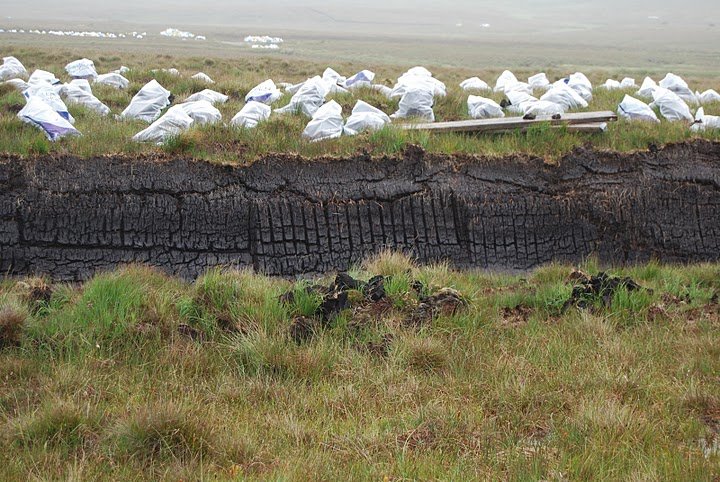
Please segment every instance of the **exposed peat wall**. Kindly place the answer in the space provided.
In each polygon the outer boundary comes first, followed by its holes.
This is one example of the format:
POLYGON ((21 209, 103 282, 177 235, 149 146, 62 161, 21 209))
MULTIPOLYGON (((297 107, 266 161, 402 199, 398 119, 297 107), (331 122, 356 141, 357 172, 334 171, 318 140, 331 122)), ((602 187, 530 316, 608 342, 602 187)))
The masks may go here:
POLYGON ((192 160, 133 159, 116 157, 81 159, 71 157, 24 159, 0 156, 0 270, 8 275, 47 274, 58 280, 79 280, 122 263, 143 262, 185 277, 194 277, 215 264, 247 265, 267 274, 288 276, 342 270, 383 247, 409 252, 421 262, 448 260, 454 267, 524 270, 555 260, 575 262, 595 253, 603 263, 616 264, 657 259, 674 262, 720 260, 720 144, 697 140, 647 152, 621 154, 582 149, 569 154, 556 165, 545 165, 541 159, 520 156, 500 159, 429 155, 413 147, 397 158, 305 159, 283 155, 271 156, 248 167, 219 166, 192 160))

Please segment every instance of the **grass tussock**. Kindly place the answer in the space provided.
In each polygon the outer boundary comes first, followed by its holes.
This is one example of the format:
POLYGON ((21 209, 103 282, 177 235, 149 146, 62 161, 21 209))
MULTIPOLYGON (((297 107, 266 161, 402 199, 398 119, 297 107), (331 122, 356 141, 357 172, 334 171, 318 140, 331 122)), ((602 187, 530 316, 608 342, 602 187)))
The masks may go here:
POLYGON ((712 480, 719 476, 720 414, 717 388, 720 354, 720 267, 715 264, 671 266, 655 263, 607 271, 611 280, 631 278, 641 289, 617 282, 612 292, 582 298, 580 271, 595 278, 604 270, 592 258, 578 266, 552 264, 522 276, 479 272, 458 272, 445 265, 421 266, 394 252, 371 258, 351 272, 359 288, 346 290, 347 300, 326 287, 337 285, 338 277, 298 281, 268 278, 245 270, 213 269, 193 282, 184 282, 137 265, 96 276, 82 285, 64 285, 31 279, 0 282, 0 303, 24 320, 17 324, 12 348, 0 350, 0 480, 45 476, 57 479, 285 479, 552 479, 712 480), (362 282, 383 280, 384 296, 372 299, 362 282), (38 309, 31 287, 50 287, 38 309))

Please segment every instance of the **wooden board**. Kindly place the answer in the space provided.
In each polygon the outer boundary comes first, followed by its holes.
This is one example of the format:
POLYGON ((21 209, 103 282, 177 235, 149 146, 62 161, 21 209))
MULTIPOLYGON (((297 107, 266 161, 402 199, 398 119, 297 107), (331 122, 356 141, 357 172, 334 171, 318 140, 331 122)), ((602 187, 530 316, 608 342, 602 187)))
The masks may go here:
POLYGON ((560 119, 555 120, 550 116, 540 116, 535 119, 527 120, 520 117, 512 117, 496 119, 487 119, 429 123, 405 124, 399 125, 400 129, 439 132, 493 132, 497 131, 504 132, 521 129, 526 129, 531 126, 546 123, 554 126, 563 125, 589 125, 617 121, 617 115, 610 111, 571 113, 564 114, 560 119))

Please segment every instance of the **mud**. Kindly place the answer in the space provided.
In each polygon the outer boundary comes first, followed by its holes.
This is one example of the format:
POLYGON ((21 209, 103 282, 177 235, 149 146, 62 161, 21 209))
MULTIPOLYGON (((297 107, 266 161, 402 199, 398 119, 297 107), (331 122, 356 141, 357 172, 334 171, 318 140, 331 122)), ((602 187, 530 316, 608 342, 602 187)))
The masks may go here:
POLYGON ((0 156, 0 271, 13 275, 47 274, 56 280, 81 280, 122 263, 142 262, 191 279, 216 264, 247 266, 270 275, 290 276, 341 271, 380 249, 390 248, 407 252, 421 262, 448 260, 455 267, 523 271, 551 261, 577 262, 594 253, 606 264, 623 264, 657 259, 666 262, 718 261, 720 248, 720 143, 696 141, 633 154, 606 153, 582 148, 563 158, 558 165, 547 165, 540 159, 521 156, 496 160, 481 158, 429 155, 413 147, 398 157, 306 160, 288 155, 271 156, 248 167, 219 166, 187 159, 163 160, 110 157, 86 159, 46 157, 26 160, 0 156))

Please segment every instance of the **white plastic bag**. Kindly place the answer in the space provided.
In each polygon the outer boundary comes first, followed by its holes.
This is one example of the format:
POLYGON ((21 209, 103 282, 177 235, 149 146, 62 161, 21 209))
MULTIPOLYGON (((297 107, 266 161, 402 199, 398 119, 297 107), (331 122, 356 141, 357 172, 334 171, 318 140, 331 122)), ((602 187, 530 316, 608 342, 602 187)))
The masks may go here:
POLYGON ((695 132, 700 132, 709 129, 720 129, 720 116, 705 115, 703 106, 696 111, 695 122, 691 127, 691 130, 695 132))
POLYGON ((0 67, 0 81, 10 79, 18 78, 27 76, 27 72, 25 68, 21 62, 15 57, 10 56, 3 58, 3 63, 0 67))
POLYGON ((658 87, 657 83, 653 79, 649 77, 645 77, 645 78, 640 88, 637 93, 638 96, 649 98, 653 98, 653 93, 658 87))
POLYGON ((16 79, 10 79, 4 82, 6 84, 12 85, 17 91, 22 92, 26 90, 31 86, 26 82, 24 80, 15 78, 16 79))
POLYGON ((73 78, 88 79, 95 79, 98 75, 95 69, 94 62, 86 58, 84 58, 68 63, 65 67, 66 72, 73 78))
POLYGON ((687 103, 693 104, 697 104, 698 101, 695 95, 689 88, 687 83, 680 77, 672 73, 668 73, 659 83, 659 86, 671 91, 687 103))
POLYGON ((492 90, 490 86, 485 82, 478 77, 473 77, 467 79, 460 83, 460 87, 465 91, 476 90, 487 91, 492 90))
POLYGON ((129 80, 122 75, 118 73, 108 73, 99 75, 94 81, 95 83, 103 85, 108 85, 117 89, 126 89, 129 85, 129 80))
POLYGON ((201 81, 206 83, 213 84, 215 83, 208 75, 202 72, 199 72, 194 75, 190 78, 201 81))
POLYGON ((59 79, 52 73, 44 70, 36 69, 30 76, 28 80, 28 84, 32 86, 47 85, 55 85, 61 83, 59 79))
POLYGON ((271 105, 282 97, 282 94, 271 79, 269 79, 252 88, 245 97, 245 103, 253 101, 271 105))
POLYGON ((387 98, 390 99, 392 98, 392 90, 391 88, 381 84, 372 84, 371 87, 374 90, 379 92, 387 98))
POLYGON ((120 68, 114 71, 111 72, 113 73, 123 75, 131 70, 129 68, 125 66, 121 66, 120 68))
POLYGON ((653 107, 657 106, 660 110, 660 112, 668 121, 679 121, 684 120, 692 122, 694 119, 687 104, 675 93, 665 88, 660 87, 653 92, 653 103, 649 105, 653 107))
POLYGON ((162 143, 171 137, 176 136, 182 132, 190 128, 194 121, 180 106, 173 106, 161 117, 152 123, 150 126, 133 136, 132 140, 139 142, 151 142, 162 143))
POLYGON ((592 99, 592 93, 593 87, 590 81, 582 72, 577 72, 569 76, 566 83, 569 87, 577 92, 586 102, 590 102, 592 99))
POLYGON ((41 100, 55 111, 62 117, 72 124, 74 124, 75 120, 69 112, 67 107, 60 97, 59 92, 62 88, 62 86, 57 87, 55 86, 44 84, 31 85, 31 86, 23 92, 24 97, 29 100, 33 98, 37 98, 41 100))
POLYGON ((512 90, 505 92, 506 96, 510 103, 506 108, 509 112, 516 114, 523 114, 525 110, 528 105, 538 101, 538 99, 524 91, 518 91, 512 90))
POLYGON ((612 79, 607 79, 605 83, 599 87, 609 90, 616 90, 621 88, 621 84, 619 81, 612 79))
POLYGON ((518 80, 515 75, 511 71, 505 70, 499 77, 496 82, 494 90, 496 92, 505 92, 505 87, 509 85, 514 84, 518 82, 518 80))
POLYGON ((110 109, 93 95, 87 80, 83 79, 77 79, 63 87, 62 91, 67 103, 81 105, 103 116, 110 114, 110 109))
POLYGON ((303 137, 314 142, 324 140, 337 138, 342 135, 343 129, 342 107, 335 101, 333 100, 319 107, 302 133, 303 137))
POLYGON ((566 111, 574 109, 584 108, 588 107, 588 103, 574 90, 565 84, 563 83, 555 83, 553 87, 540 98, 540 100, 553 102, 562 106, 566 111))
POLYGON ((528 83, 533 90, 537 89, 540 90, 548 90, 551 85, 545 73, 539 73, 528 78, 528 83))
POLYGON ((541 100, 536 101, 523 104, 524 110, 523 115, 544 116, 562 115, 565 111, 563 106, 553 102, 541 100))
POLYGON ((369 70, 362 70, 349 78, 342 84, 347 90, 352 90, 363 87, 370 87, 371 84, 375 77, 375 73, 369 70))
POLYGON ((31 97, 17 115, 23 121, 42 129, 49 140, 53 141, 66 136, 80 135, 80 132, 66 119, 61 116, 50 106, 41 99, 37 97, 31 97))
POLYGON ((186 102, 177 105, 176 107, 181 109, 193 119, 195 124, 201 125, 210 124, 216 124, 222 120, 221 112, 209 102, 205 100, 200 100, 196 101, 186 102))
POLYGON ((379 130, 385 125, 391 122, 390 117, 380 110, 359 99, 355 105, 350 116, 347 120, 343 130, 345 135, 355 135, 362 131, 371 130, 379 130))
POLYGON ((154 121, 159 117, 162 110, 170 104, 170 92, 161 86, 157 81, 153 79, 144 86, 141 89, 132 99, 129 105, 121 114, 121 118, 136 119, 142 120, 149 123, 154 121))
POLYGON ((505 117, 502 107, 497 103, 494 100, 478 96, 470 95, 467 101, 469 115, 474 119, 500 118, 505 117))
POLYGON ((342 85, 347 80, 346 77, 342 76, 333 69, 328 67, 323 73, 322 78, 327 87, 328 93, 332 94, 339 93, 344 93, 349 92, 342 85))
POLYGON ((391 98, 401 98, 408 92, 416 90, 425 90, 429 92, 434 96, 442 97, 446 96, 446 85, 432 76, 431 72, 423 67, 414 67, 399 77, 395 86, 394 86, 390 95, 391 98))
POLYGON ((621 89, 625 89, 636 88, 637 86, 634 78, 625 77, 620 83, 620 87, 621 89))
POLYGON ((275 110, 276 113, 292 113, 301 112, 311 118, 323 104, 328 93, 328 88, 326 84, 318 75, 303 83, 297 92, 293 96, 287 106, 275 110))
POLYGON ((705 104, 717 102, 720 102, 720 94, 716 91, 712 89, 708 89, 702 93, 696 92, 696 96, 698 100, 701 104, 705 104))
POLYGON ((398 110, 390 118, 417 118, 429 122, 434 122, 435 118, 433 109, 434 99, 432 92, 422 89, 407 91, 400 100, 398 110))
POLYGON ((233 117, 230 123, 232 126, 250 128, 255 128, 259 123, 268 119, 271 113, 271 108, 269 105, 255 101, 250 101, 244 105, 242 109, 233 117))
POLYGON ((618 107, 618 115, 623 118, 629 120, 647 121, 659 123, 660 121, 652 108, 645 103, 629 95, 625 95, 623 100, 618 107))
POLYGON ((197 101, 204 100, 213 104, 221 104, 226 103, 229 97, 219 92, 214 91, 210 89, 205 89, 201 91, 191 95, 184 102, 193 102, 197 101))

